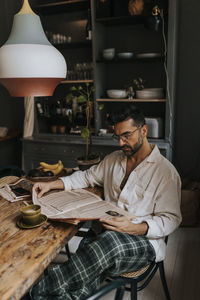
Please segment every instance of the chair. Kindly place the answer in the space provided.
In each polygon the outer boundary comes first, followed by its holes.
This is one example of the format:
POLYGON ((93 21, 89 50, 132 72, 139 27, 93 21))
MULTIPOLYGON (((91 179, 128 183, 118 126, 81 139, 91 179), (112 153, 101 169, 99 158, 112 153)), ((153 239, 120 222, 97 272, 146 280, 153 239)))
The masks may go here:
MULTIPOLYGON (((117 289, 114 300, 119 300, 123 299, 124 291, 129 291, 131 294, 131 300, 137 300, 137 292, 145 288, 150 282, 156 273, 159 268, 160 276, 165 295, 167 300, 171 300, 166 280, 164 268, 164 261, 157 262, 153 261, 152 263, 137 271, 133 272, 124 273, 119 276, 121 277, 107 279, 109 282, 109 284, 102 287, 86 300, 94 300, 98 299, 112 290, 117 289), (144 282, 139 286, 138 284, 142 281, 144 282), (124 285, 124 290, 123 288, 124 285)), ((70 252, 67 243, 66 245, 66 250, 69 258, 70 256, 70 252)), ((165 237, 165 242, 167 245, 168 238, 169 237, 165 237)), ((84 236, 81 233, 80 236, 84 236)))
MULTIPOLYGON (((145 288, 150 282, 156 273, 159 268, 160 276, 164 292, 167 300, 171 300, 166 280, 164 268, 164 263, 163 261, 157 262, 153 261, 152 263, 137 271, 133 272, 124 273, 119 276, 121 277, 107 279, 107 281, 114 282, 116 282, 116 280, 122 279, 124 283, 125 289, 127 291, 131 292, 131 300, 137 300, 137 292, 145 288), (142 281, 141 285, 137 285, 142 281)), ((122 294, 121 288, 119 287, 116 292, 115 299, 116 300, 120 300, 123 295, 122 294)), ((77 235, 83 237, 85 236, 85 232, 80 232, 80 230, 77 234, 77 235)), ((66 247, 66 251, 69 258, 70 256, 70 252, 67 243, 66 247)), ((102 288, 99 290, 101 291, 100 295, 103 296, 104 294, 104 289, 102 288)), ((168 241, 168 236, 166 236, 165 240, 166 245, 168 241)), ((88 298, 88 300, 98 299, 100 298, 88 298)))
MULTIPOLYGON (((121 274, 119 278, 123 279, 125 286, 125 290, 131 292, 131 300, 137 300, 137 292, 143 289, 148 285, 158 269, 159 269, 161 280, 165 295, 167 300, 171 299, 167 285, 164 268, 164 264, 163 261, 159 262, 158 262, 153 261, 155 262, 153 262, 142 269, 135 272, 133 272, 125 273, 121 274), (140 286, 137 284, 141 282, 142 280, 143 282, 140 286)), ((121 290, 117 290, 115 298, 117 300, 121 298, 118 298, 118 294, 120 295, 121 290)), ((165 238, 165 243, 167 244, 168 237, 165 238)), ((115 280, 115 278, 112 278, 111 281, 115 280)))
POLYGON ((104 286, 103 286, 99 289, 93 294, 84 300, 96 300, 102 297, 106 294, 107 294, 112 291, 112 290, 117 289, 117 298, 115 297, 116 300, 121 300, 123 299, 124 291, 125 291, 124 280, 121 278, 119 278, 115 280, 110 282, 104 286))

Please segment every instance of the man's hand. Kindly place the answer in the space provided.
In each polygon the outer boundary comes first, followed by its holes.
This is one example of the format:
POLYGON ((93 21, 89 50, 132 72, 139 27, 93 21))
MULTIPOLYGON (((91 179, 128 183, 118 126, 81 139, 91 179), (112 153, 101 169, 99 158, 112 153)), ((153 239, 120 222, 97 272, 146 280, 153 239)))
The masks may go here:
POLYGON ((124 217, 117 217, 102 219, 99 220, 106 229, 124 233, 132 234, 137 235, 146 235, 148 230, 148 224, 145 222, 144 222, 140 224, 135 224, 131 222, 128 218, 123 216, 124 217))
POLYGON ((41 198, 42 197, 44 193, 49 192, 47 191, 51 190, 50 183, 46 182, 38 182, 34 184, 33 189, 33 191, 34 189, 37 195, 37 198, 41 198))
POLYGON ((55 180, 57 181, 47 182, 38 182, 34 184, 33 188, 35 191, 37 195, 37 198, 41 198, 45 193, 53 189, 64 189, 64 185, 62 181, 63 180, 55 180))

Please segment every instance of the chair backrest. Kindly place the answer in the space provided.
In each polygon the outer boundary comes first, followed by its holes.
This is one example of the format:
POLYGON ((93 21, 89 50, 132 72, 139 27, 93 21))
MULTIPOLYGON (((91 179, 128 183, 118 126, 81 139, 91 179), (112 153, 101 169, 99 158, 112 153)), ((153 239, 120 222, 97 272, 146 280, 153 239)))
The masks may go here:
MULTIPOLYGON (((120 274, 122 279, 123 277, 125 284, 129 284, 132 286, 130 287, 125 286, 125 290, 131 292, 131 299, 137 300, 137 292, 145 288, 150 282, 156 273, 156 272, 159 268, 161 280, 165 295, 167 300, 171 300, 167 284, 165 274, 163 261, 157 262, 153 261, 153 262, 144 268, 136 272, 120 274), (137 284, 141 283, 140 284, 140 285, 137 284)), ((168 236, 166 236, 164 240, 165 240, 166 245, 168 241, 168 236)))

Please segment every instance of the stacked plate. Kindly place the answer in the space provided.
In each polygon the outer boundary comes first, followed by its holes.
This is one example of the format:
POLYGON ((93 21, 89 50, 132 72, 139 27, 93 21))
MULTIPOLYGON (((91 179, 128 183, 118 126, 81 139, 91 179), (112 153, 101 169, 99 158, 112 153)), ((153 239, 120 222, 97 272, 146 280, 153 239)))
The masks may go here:
POLYGON ((136 58, 155 58, 160 57, 163 55, 160 53, 138 53, 137 55, 136 53, 136 58))
POLYGON ((137 90, 136 93, 136 98, 147 99, 160 99, 164 97, 164 93, 163 88, 147 88, 149 89, 137 90))

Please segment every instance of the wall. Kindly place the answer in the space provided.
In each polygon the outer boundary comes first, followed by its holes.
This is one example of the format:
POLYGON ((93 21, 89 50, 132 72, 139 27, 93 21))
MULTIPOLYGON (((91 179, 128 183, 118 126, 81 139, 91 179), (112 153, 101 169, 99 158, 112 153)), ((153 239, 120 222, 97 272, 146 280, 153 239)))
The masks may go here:
POLYGON ((175 150, 174 161, 177 168, 183 177, 188 177, 200 180, 200 82, 199 84, 200 76, 200 37, 199 33, 200 23, 199 12, 200 14, 200 2, 196 0, 179 0, 179 13, 178 44, 177 79, 176 102, 175 127, 175 140, 174 144, 175 150))
MULTIPOLYGON (((11 97, 6 89, 0 84, 0 126, 5 126, 12 130, 23 130, 24 109, 23 102, 23 98, 15 98, 11 97)), ((0 47, 4 44, 8 37, 12 26, 13 16, 18 10, 21 3, 20 1, 12 0, 1 0, 0 3, 0 47)), ((21 144, 19 140, 13 139, 15 140, 5 141, 0 143, 0 168, 7 165, 12 164, 16 164, 21 167, 21 144)))

